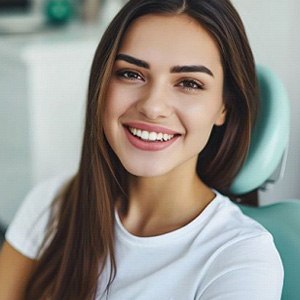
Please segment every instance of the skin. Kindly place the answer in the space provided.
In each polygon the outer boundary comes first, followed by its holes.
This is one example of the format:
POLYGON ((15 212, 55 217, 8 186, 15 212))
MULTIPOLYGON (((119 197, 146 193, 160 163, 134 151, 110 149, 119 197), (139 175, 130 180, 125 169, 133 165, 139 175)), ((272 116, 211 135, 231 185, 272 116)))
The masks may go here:
POLYGON ((9 243, 5 242, 1 250, 0 257, 0 300, 19 300, 24 299, 24 291, 27 283, 31 275, 35 265, 35 261, 28 258, 24 256, 12 247, 9 243))
POLYGON ((120 217, 124 226, 133 234, 141 236, 151 236, 168 232, 183 226, 196 217, 212 200, 215 195, 196 175, 196 164, 198 155, 207 143, 213 126, 219 126, 224 123, 226 114, 223 101, 223 73, 219 51, 213 39, 203 27, 187 16, 183 15, 173 16, 147 15, 136 20, 129 29, 119 50, 119 54, 126 55, 145 62, 148 66, 141 66, 120 56, 115 62, 113 74, 109 86, 103 124, 105 134, 111 146, 123 165, 131 175, 129 179, 129 197, 127 210, 119 210, 120 217), (158 125, 181 134, 169 148, 158 151, 146 151, 136 148, 129 142, 123 126, 132 121, 150 125, 158 125), (192 66, 204 66, 206 71, 188 72, 170 72, 176 66, 192 66))

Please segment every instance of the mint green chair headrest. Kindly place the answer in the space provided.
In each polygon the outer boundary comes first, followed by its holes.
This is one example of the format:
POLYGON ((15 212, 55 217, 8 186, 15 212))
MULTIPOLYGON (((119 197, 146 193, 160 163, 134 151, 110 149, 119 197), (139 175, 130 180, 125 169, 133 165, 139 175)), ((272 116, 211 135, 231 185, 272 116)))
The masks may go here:
POLYGON ((249 152, 246 160, 240 171, 236 177, 231 187, 231 192, 237 195, 241 195, 251 191, 263 185, 272 174, 278 165, 288 144, 290 121, 288 95, 280 79, 269 69, 263 66, 257 66, 257 72, 260 94, 260 109, 256 125, 253 132, 249 152))
POLYGON ((269 231, 270 231, 274 239, 275 244, 280 254, 284 267, 284 283, 282 296, 281 300, 300 300, 300 281, 299 277, 300 273, 300 200, 286 200, 282 202, 260 207, 251 207, 242 205, 238 205, 244 213, 257 221, 265 227, 269 231))

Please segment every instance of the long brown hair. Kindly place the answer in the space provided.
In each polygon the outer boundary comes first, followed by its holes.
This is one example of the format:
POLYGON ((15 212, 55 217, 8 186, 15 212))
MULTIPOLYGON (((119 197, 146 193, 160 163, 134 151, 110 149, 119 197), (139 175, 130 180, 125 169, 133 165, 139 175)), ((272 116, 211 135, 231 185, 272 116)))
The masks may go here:
POLYGON ((116 197, 127 201, 127 173, 110 147, 103 132, 102 121, 106 94, 113 66, 121 41, 132 21, 145 14, 163 14, 168 15, 185 14, 194 19, 210 33, 217 43, 221 55, 224 74, 224 101, 227 112, 226 122, 223 126, 214 128, 208 143, 204 150, 200 153, 197 168, 199 175, 204 182, 211 187, 227 193, 231 182, 244 161, 249 146, 251 131, 258 101, 254 61, 241 19, 229 0, 130 0, 113 20, 104 34, 96 51, 92 66, 89 84, 85 128, 80 166, 78 172, 66 186, 63 192, 53 203, 52 217, 49 223, 49 230, 45 240, 33 274, 27 288, 26 299, 82 300, 95 298, 98 284, 105 266, 110 266, 110 275, 108 289, 116 273, 116 266, 114 250, 114 214, 116 197))

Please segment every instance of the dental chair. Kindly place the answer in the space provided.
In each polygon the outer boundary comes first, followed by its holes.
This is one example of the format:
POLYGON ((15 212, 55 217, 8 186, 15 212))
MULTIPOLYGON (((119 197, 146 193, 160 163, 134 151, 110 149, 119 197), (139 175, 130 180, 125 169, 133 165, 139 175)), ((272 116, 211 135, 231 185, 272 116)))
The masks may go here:
MULTIPOLYGON (((264 189, 270 184, 274 183, 282 176, 285 163, 288 143, 289 131, 289 106, 287 94, 280 80, 267 68, 259 65, 257 69, 261 100, 260 112, 258 117, 256 126, 254 130, 248 156, 242 168, 235 179, 231 187, 231 191, 233 195, 243 195, 255 190, 264 189)), ((300 300, 300 200, 283 200, 280 202, 263 206, 253 207, 244 205, 241 203, 237 204, 245 214, 259 222, 272 234, 283 263, 285 276, 283 289, 282 300, 300 300)))

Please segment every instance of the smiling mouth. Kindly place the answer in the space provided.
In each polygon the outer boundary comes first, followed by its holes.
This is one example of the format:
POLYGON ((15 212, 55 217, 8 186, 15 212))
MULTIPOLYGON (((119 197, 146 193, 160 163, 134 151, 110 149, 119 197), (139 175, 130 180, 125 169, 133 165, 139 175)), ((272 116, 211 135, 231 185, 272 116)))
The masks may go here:
POLYGON ((137 138, 138 138, 143 141, 153 143, 159 143, 166 142, 171 140, 177 136, 181 135, 179 134, 172 134, 172 135, 160 132, 156 132, 152 131, 152 132, 128 126, 126 127, 130 134, 137 138))

